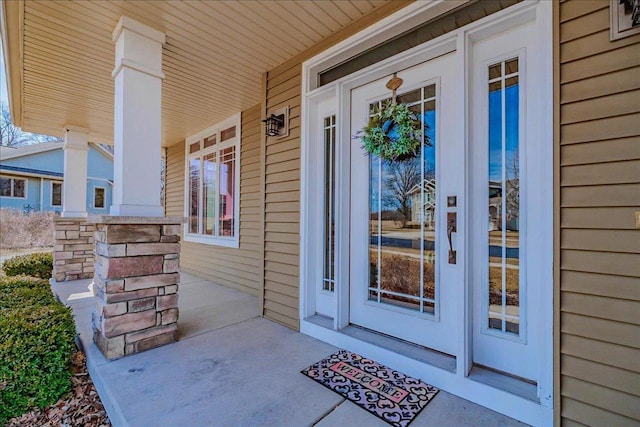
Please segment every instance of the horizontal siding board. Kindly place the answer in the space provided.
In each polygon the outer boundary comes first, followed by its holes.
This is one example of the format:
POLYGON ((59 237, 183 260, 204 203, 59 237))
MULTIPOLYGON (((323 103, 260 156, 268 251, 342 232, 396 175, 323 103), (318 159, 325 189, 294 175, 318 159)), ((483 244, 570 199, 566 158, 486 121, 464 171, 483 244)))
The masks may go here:
POLYGON ((627 417, 631 419, 640 420, 640 399, 636 396, 614 390, 595 384, 568 377, 564 377, 562 383, 563 395, 568 395, 575 399, 627 417))
POLYGON ((281 294, 287 295, 296 294, 297 292, 297 286, 292 286, 284 284, 279 281, 275 281, 270 278, 267 278, 269 285, 268 289, 274 292, 277 292, 281 294))
POLYGON ((561 354, 564 354, 582 358, 598 363, 640 373, 640 351, 634 348, 572 335, 564 333, 561 340, 561 354))
POLYGON ((637 49, 637 45, 629 45, 605 53, 601 55, 593 56, 563 64, 561 76, 561 83, 566 83, 589 78, 639 66, 640 64, 640 59, 636 53, 637 49))
POLYGON ((627 90, 626 92, 595 98, 583 101, 579 101, 567 104, 561 105, 561 124, 577 123, 634 113, 639 111, 638 102, 640 98, 640 90, 627 90))
POLYGON ((622 184, 629 183, 640 183, 640 160, 631 160, 627 161, 613 162, 587 165, 565 166, 562 170, 562 174, 561 185, 564 187, 569 186, 592 185, 622 184))
POLYGON ((563 250, 561 261, 561 269, 625 276, 634 277, 640 277, 640 255, 623 253, 613 253, 590 251, 563 250))
POLYGON ((638 67, 633 67, 569 83, 563 84, 560 91, 563 104, 595 98, 612 94, 622 93, 629 90, 634 90, 640 88, 640 77, 638 74, 638 67))
POLYGON ((276 261, 270 260, 265 261, 265 275, 271 273, 271 272, 275 273, 279 273, 290 276, 297 277, 299 273, 299 265, 293 265, 276 261))
POLYGON ((281 212, 289 212, 289 213, 293 212, 299 214, 300 208, 300 202, 274 202, 267 205, 266 212, 272 212, 276 213, 281 212))
POLYGON ((267 93, 267 100, 271 100, 275 98, 275 96, 291 90, 292 89, 296 89, 299 94, 301 91, 301 77, 298 75, 288 79, 277 85, 271 85, 267 93))
POLYGON ((568 41, 584 37, 609 28, 609 10, 603 8, 592 12, 582 16, 581 19, 565 22, 562 26, 560 37, 560 42, 561 44, 568 41))
POLYGON ((585 294, 640 302, 640 290, 637 277, 617 276, 592 273, 577 271, 561 271, 561 277, 562 289, 566 292, 580 293, 585 294))
POLYGON ((269 308, 265 308, 264 313, 264 317, 268 319, 276 322, 282 324, 282 325, 295 330, 299 330, 299 322, 296 318, 292 318, 282 314, 276 310, 273 310, 269 308))
POLYGON ((585 37, 574 40, 561 44, 560 51, 560 61, 563 63, 595 55, 629 45, 637 43, 632 37, 623 38, 612 42, 610 39, 610 32, 608 27, 603 30, 585 37))
POLYGON ((288 192, 270 193, 266 195, 266 203, 292 202, 296 202, 300 203, 300 191, 286 191, 288 192))
MULTIPOLYGON (((566 166, 586 164, 595 164, 628 160, 640 160, 640 137, 626 138, 593 142, 587 143, 566 145, 561 147, 560 155, 562 161, 561 166, 566 166)), ((567 169, 563 169, 563 176, 565 171, 567 169)))
POLYGON ((295 233, 285 233, 269 232, 265 232, 265 242, 277 242, 295 244, 299 244, 299 234, 295 233))
MULTIPOLYGON (((566 312, 580 314, 608 320, 640 326, 640 302, 628 299, 609 298, 597 296, 566 292, 562 293, 561 311, 566 312)), ((583 322, 595 324, 594 320, 585 317, 583 322)), ((626 345, 633 346, 640 346, 640 342, 630 342, 626 345)), ((600 340, 606 341, 606 337, 600 340)), ((621 329, 626 326, 620 325, 621 329)))
POLYGON ((265 288, 265 299, 290 307, 298 307, 298 300, 297 296, 295 297, 277 292, 274 291, 269 288, 265 288))
POLYGON ((565 125, 561 126, 561 145, 613 139, 620 138, 634 137, 638 136, 638 124, 640 121, 640 114, 629 114, 623 116, 613 117, 565 125))
MULTIPOLYGON (((270 299, 265 298, 265 310, 271 310, 277 312, 290 319, 298 319, 298 306, 294 305, 289 306, 270 299)), ((267 284, 267 281, 264 282, 267 284)))
POLYGON ((568 228, 603 229, 618 230, 635 230, 634 213, 636 209, 632 206, 624 207, 614 207, 602 206, 600 207, 564 207, 561 211, 561 228, 568 228))
POLYGON ((300 181, 286 181, 284 182, 271 183, 266 185, 266 192, 267 194, 279 192, 287 192, 291 191, 294 192, 299 192, 300 188, 300 181))
POLYGON ((270 72, 267 82, 269 87, 277 86, 290 79, 301 76, 301 63, 293 65, 289 68, 282 71, 278 73, 270 72))
POLYGON ((636 206, 640 205, 640 184, 622 184, 618 185, 587 186, 575 187, 566 187, 561 189, 561 200, 562 207, 606 207, 629 206, 636 206))
POLYGON ((561 412, 562 416, 574 421, 582 423, 591 426, 604 426, 627 427, 637 427, 638 422, 627 417, 622 416, 600 408, 594 405, 586 404, 571 398, 563 397, 561 401, 561 412))
POLYGON ((596 250, 614 252, 622 252, 640 254, 640 230, 607 230, 563 229, 561 232, 561 246, 563 249, 596 250))
POLYGON ((290 224, 292 228, 296 227, 297 229, 300 217, 299 213, 295 212, 287 212, 277 213, 267 212, 264 219, 268 222, 278 222, 290 224))
POLYGON ((285 161, 276 163, 272 162, 266 166, 266 173, 269 174, 282 172, 289 171, 297 171, 299 176, 300 164, 300 159, 288 159, 285 161))
POLYGON ((603 9, 608 8, 608 3, 601 1, 585 1, 581 2, 573 1, 563 1, 560 5, 560 22, 565 22, 603 9))
MULTIPOLYGON (((595 313, 590 313, 589 310, 591 306, 583 308, 572 307, 564 308, 561 316, 561 332, 615 344, 624 345, 638 349, 640 346, 640 326, 637 319, 631 319, 636 321, 636 324, 624 323, 614 318, 597 318, 603 316, 607 316, 606 312, 599 311, 595 313), (576 314, 568 311, 575 310, 576 314), (594 317, 589 316, 593 314, 594 317)), ((634 302, 636 307, 640 307, 640 303, 634 302)))
POLYGON ((297 290, 299 282, 297 271, 295 275, 285 274, 274 271, 266 271, 265 274, 265 279, 269 284, 269 289, 280 292, 288 295, 297 294, 297 290))
POLYGON ((561 364, 562 374, 574 378, 596 384, 601 384, 606 387, 640 397, 640 374, 633 372, 593 362, 587 360, 566 355, 561 357, 561 364))
POLYGON ((265 261, 273 261, 292 266, 299 268, 299 259, 298 255, 278 253, 280 252, 265 251, 265 261))
POLYGON ((268 157, 266 162, 267 166, 269 165, 276 164, 289 161, 300 162, 300 148, 297 142, 293 141, 285 145, 273 145, 267 148, 267 155, 268 157))

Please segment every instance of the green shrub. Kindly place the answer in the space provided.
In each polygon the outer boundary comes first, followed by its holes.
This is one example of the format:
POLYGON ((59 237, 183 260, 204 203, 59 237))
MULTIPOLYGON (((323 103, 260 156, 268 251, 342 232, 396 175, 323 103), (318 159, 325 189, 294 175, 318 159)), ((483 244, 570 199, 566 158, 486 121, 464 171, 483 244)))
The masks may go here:
POLYGON ((15 278, 0 278, 0 425, 4 425, 8 419, 22 414, 35 407, 43 408, 55 402, 71 389, 70 361, 75 348, 74 338, 76 333, 75 326, 71 310, 55 300, 46 281, 22 277, 15 278))
POLYGON ((23 308, 32 305, 46 305, 55 304, 56 300, 52 292, 48 283, 44 280, 32 277, 22 276, 16 277, 0 277, 0 313, 4 310, 18 308, 23 308))
POLYGON ((16 256, 7 260, 2 264, 2 268, 7 276, 11 276, 24 275, 36 277, 43 279, 48 279, 52 277, 53 263, 53 255, 50 253, 35 253, 33 254, 16 256))

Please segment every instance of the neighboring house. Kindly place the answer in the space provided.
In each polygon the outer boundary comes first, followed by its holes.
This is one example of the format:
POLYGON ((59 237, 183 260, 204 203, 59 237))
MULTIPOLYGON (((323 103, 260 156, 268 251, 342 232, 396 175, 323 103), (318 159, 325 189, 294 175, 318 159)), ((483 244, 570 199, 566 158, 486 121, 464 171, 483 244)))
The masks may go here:
POLYGON ((435 227, 436 193, 436 186, 435 179, 425 179, 422 186, 419 184, 415 186, 409 191, 411 203, 411 221, 419 225, 421 221, 424 221, 425 227, 432 231, 435 227))
MULTIPOLYGON (((48 142, 37 144, 26 145, 15 148, 0 147, 0 208, 8 208, 26 211, 52 211, 58 213, 63 212, 63 193, 65 188, 63 171, 64 162, 63 143, 48 142)), ((86 183, 87 194, 86 205, 87 212, 93 214, 107 214, 111 204, 113 187, 113 155, 97 144, 90 143, 87 154, 88 168, 86 183)))
MULTIPOLYGON (((534 425, 639 425, 640 404, 640 29, 633 19, 640 6, 634 1, 456 1, 82 2, 3 1, 2 29, 12 115, 16 124, 31 132, 59 135, 66 124, 81 126, 75 138, 116 144, 113 215, 188 217, 182 233, 180 269, 259 297, 261 315, 290 328, 375 359, 471 401, 534 425), (397 93, 417 108, 432 113, 436 192, 435 261, 435 293, 408 296, 418 302, 416 310, 399 303, 371 277, 380 277, 385 241, 417 230, 385 230, 380 225, 382 166, 364 155, 355 133, 367 123, 371 103, 392 96, 385 84, 395 74, 405 81, 397 93), (509 202, 509 215, 518 221, 489 232, 488 217, 504 215, 508 207, 500 200, 518 178, 517 203, 509 202), (167 149, 165 207, 158 205, 160 149, 167 149), (507 281, 519 296, 500 303, 507 281), (382 237, 372 244, 370 232, 376 226, 382 237), (267 131, 262 120, 277 115, 267 131)), ((412 255, 412 262, 427 262, 427 257, 412 255)), ((431 189, 415 189, 425 197, 431 189)))

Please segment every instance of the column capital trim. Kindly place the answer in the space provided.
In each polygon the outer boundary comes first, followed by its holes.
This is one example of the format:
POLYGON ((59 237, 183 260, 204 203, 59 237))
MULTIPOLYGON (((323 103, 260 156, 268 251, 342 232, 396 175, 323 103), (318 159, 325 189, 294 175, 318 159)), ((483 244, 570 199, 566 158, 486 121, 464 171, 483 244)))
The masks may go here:
POLYGON ((115 42, 124 30, 130 30, 158 43, 164 44, 166 40, 166 35, 162 32, 139 22, 133 19, 123 15, 120 18, 112 34, 112 41, 115 42))
POLYGON ((80 133, 84 133, 88 134, 90 130, 89 129, 89 128, 78 126, 77 125, 65 124, 62 129, 66 132, 71 131, 80 133))
POLYGON ((164 79, 165 75, 162 71, 155 70, 149 67, 147 67, 136 62, 125 58, 120 58, 111 74, 114 79, 124 68, 128 68, 160 79, 164 79))

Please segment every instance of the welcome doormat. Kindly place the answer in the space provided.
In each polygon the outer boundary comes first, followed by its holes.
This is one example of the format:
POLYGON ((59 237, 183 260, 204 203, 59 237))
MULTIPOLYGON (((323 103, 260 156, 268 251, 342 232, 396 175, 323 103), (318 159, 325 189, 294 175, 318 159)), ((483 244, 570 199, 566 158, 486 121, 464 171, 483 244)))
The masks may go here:
POLYGON ((340 351, 312 365, 300 372, 355 403, 393 426, 404 427, 408 426, 411 422, 440 390, 419 380, 379 364, 376 362, 345 350, 340 351))

